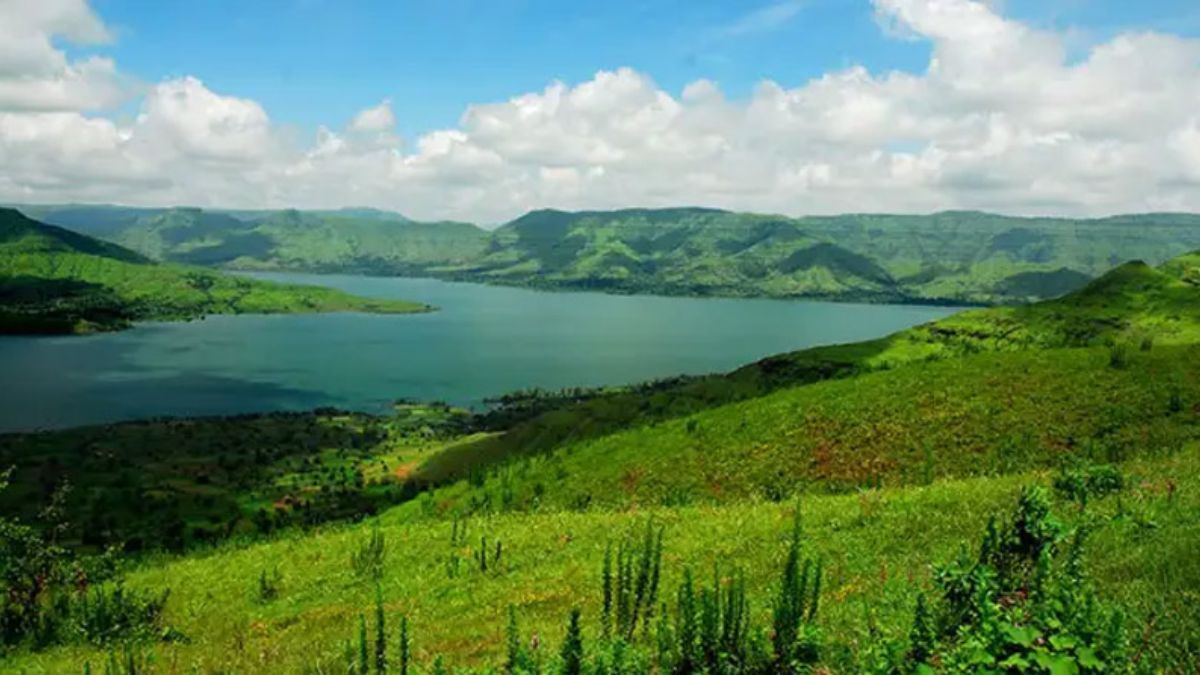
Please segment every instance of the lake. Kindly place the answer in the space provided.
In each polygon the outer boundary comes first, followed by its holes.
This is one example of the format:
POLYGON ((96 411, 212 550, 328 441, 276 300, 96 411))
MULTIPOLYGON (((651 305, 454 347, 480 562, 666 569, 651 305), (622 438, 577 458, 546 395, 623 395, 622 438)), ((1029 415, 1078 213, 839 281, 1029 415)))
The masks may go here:
POLYGON ((680 374, 700 374, 731 369, 768 355, 816 345, 869 339, 950 314, 955 308, 776 300, 685 298, 547 292, 423 279, 291 274, 256 274, 258 278, 330 286, 367 296, 410 299, 438 306, 440 311, 419 315, 338 314, 274 316, 214 316, 196 322, 143 324, 129 331, 81 337, 0 337, 0 431, 30 430, 161 416, 191 416, 332 407, 382 412, 397 398, 444 401, 465 406, 480 406, 486 398, 517 389, 622 384, 680 374))

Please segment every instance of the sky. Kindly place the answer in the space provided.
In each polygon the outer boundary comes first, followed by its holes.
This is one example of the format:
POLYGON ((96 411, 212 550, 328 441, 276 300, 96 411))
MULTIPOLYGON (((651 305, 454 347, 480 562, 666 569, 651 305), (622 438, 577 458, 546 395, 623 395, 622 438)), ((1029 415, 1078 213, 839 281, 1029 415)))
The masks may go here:
POLYGON ((0 201, 68 201, 251 208, 373 206, 420 218, 502 222, 531 209, 698 205, 794 215, 867 211, 919 212, 971 208, 1019 214, 1099 215, 1133 211, 1200 210, 1200 4, 1192 0, 638 0, 600 3, 517 0, 416 2, 351 0, 0 0, 0 201))

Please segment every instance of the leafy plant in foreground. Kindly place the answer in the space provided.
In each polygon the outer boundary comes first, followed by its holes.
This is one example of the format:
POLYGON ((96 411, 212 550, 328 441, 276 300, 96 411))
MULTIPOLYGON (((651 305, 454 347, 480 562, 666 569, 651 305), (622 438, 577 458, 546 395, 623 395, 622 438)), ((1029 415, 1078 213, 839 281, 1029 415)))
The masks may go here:
POLYGON ((1023 489, 1012 517, 1002 526, 990 521, 976 560, 964 554, 957 561, 936 568, 935 579, 942 597, 934 609, 919 596, 906 650, 879 644, 869 651, 864 670, 880 673, 936 672, 959 673, 1039 672, 1060 674, 1128 672, 1133 665, 1122 612, 1106 607, 1088 581, 1082 567, 1083 529, 1066 540, 1062 527, 1051 515, 1044 489, 1023 489))
POLYGON ((614 635, 627 641, 632 640, 640 621, 644 628, 649 626, 657 600, 661 566, 663 534, 664 529, 648 521, 645 533, 640 543, 634 544, 624 541, 618 545, 614 561, 611 546, 606 549, 602 579, 603 587, 602 632, 604 636, 614 635))
POLYGON ((773 643, 777 669, 781 672, 793 672, 803 665, 816 662, 819 656, 820 635, 815 623, 819 602, 822 573, 821 563, 805 558, 801 562, 802 548, 801 513, 797 508, 792 530, 789 551, 782 574, 778 598, 773 609, 773 643))

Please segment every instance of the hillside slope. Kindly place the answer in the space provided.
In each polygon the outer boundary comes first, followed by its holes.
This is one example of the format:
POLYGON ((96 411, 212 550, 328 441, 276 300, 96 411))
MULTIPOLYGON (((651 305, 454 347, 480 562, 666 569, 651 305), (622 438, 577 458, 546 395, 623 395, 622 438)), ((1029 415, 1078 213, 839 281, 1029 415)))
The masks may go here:
MULTIPOLYGON (((177 637, 171 641, 141 643, 133 653, 149 654, 148 673, 208 672, 273 673, 346 672, 346 661, 356 658, 358 626, 374 631, 376 597, 386 617, 394 673, 400 616, 408 621, 411 668, 431 672, 438 657, 445 669, 478 668, 467 672, 491 672, 506 659, 505 613, 512 607, 520 624, 521 644, 533 644, 548 670, 555 666, 569 610, 580 607, 589 658, 601 657, 602 572, 606 553, 637 542, 651 522, 664 528, 660 598, 673 614, 686 569, 701 589, 711 588, 713 575, 724 589, 744 578, 751 621, 769 627, 795 505, 745 502, 716 508, 699 506, 577 513, 551 511, 449 521, 408 521, 388 512, 374 522, 335 528, 181 558, 145 561, 130 573, 123 585, 133 592, 158 593, 170 589, 164 620, 177 637), (354 570, 353 559, 367 549, 373 536, 384 542, 379 582, 354 570), (500 560, 481 571, 476 558, 498 542, 503 546, 500 560), (268 579, 273 595, 262 595, 263 579, 268 579)), ((937 565, 951 561, 984 530, 990 516, 1010 510, 1021 484, 1050 482, 1046 474, 1023 474, 997 478, 945 481, 922 487, 873 489, 850 495, 813 497, 803 502, 804 552, 823 562, 820 611, 822 673, 866 673, 871 648, 884 639, 905 639, 918 595, 934 593, 937 565)), ((1200 574, 1192 545, 1200 535, 1200 455, 1194 447, 1166 459, 1131 461, 1122 466, 1127 487, 1116 496, 1093 500, 1085 511, 1065 499, 1052 505, 1064 526, 1089 525, 1086 566, 1103 599, 1123 607, 1142 663, 1153 671, 1186 673, 1200 653, 1197 594, 1200 574)), ((10 655, 9 666, 17 672, 84 672, 84 663, 105 664, 110 649, 82 644, 10 655)), ((652 627, 625 647, 653 653, 657 631, 652 627)), ((633 663, 622 672, 646 673, 633 663)))
POLYGON ((872 215, 790 218, 699 209, 630 210, 603 212, 536 211, 507 224, 495 233, 502 246, 463 272, 486 279, 548 287, 580 287, 622 291, 747 296, 848 298, 877 301, 985 303, 1020 302, 1057 296, 1082 286, 1086 281, 1129 259, 1159 262, 1200 246, 1200 215, 1164 214, 1085 220, 1007 217, 975 212, 946 212, 923 216, 872 215))
MULTIPOLYGON (((590 417, 568 404, 516 421, 517 452, 476 466, 467 478, 431 489, 363 524, 275 532, 269 540, 248 538, 182 557, 143 557, 116 587, 136 598, 167 595, 154 628, 128 652, 153 672, 343 672, 357 659, 362 673, 382 615, 393 646, 401 615, 412 639, 411 663, 422 671, 493 666, 527 648, 543 669, 557 668, 567 613, 582 609, 582 638, 592 662, 629 657, 621 672, 648 672, 659 644, 716 643, 712 635, 731 605, 744 614, 750 643, 770 644, 780 603, 800 569, 787 544, 797 504, 803 513, 802 551, 824 570, 818 584, 806 562, 800 585, 820 601, 805 624, 806 664, 829 673, 910 672, 879 667, 880 650, 906 650, 921 637, 921 606, 932 602, 947 641, 956 640, 965 617, 947 608, 965 583, 978 616, 1005 618, 984 627, 999 637, 986 649, 967 641, 967 657, 997 661, 1025 650, 1056 665, 1031 672, 1127 672, 1094 665, 1117 656, 1148 672, 1188 672, 1200 656, 1200 569, 1193 551, 1200 526, 1200 256, 1185 255, 1160 266, 1127 263, 1067 297, 1027 307, 975 310, 877 341, 781 355, 731 374, 587 399, 590 417), (647 627, 612 641, 600 617, 627 614, 631 591, 605 596, 603 578, 631 579, 647 567, 661 571, 662 604, 647 627), (1010 592, 988 592, 988 583, 1011 583, 984 565, 987 546, 1005 546, 1021 576, 1010 592), (1025 602, 1066 603, 1069 629, 1048 637, 1028 631, 1042 619, 1025 602), (661 566, 637 556, 639 541, 654 541, 651 527, 662 527, 661 566), (1013 511, 1013 502, 1024 505, 1005 521, 1029 526, 1021 531, 998 530, 991 517, 1013 511), (520 635, 506 638, 503 616, 511 606, 520 635), (1054 573, 1071 577, 1049 595, 1045 580, 1054 573), (684 401, 682 410, 653 402, 655 397, 684 401), (544 416, 580 434, 562 435, 544 416)), ((267 473, 284 490, 295 476, 346 475, 346 463, 363 462, 356 475, 367 489, 417 485, 437 465, 462 463, 480 448, 468 437, 458 449, 346 452, 335 447, 302 448, 291 457, 292 431, 267 420, 231 425, 258 429, 282 462, 267 473)), ((38 649, 22 645, 5 655, 17 672, 75 672, 105 661, 113 643, 67 636, 38 649)), ((298 498, 260 505, 302 519, 323 489, 303 480, 298 498)), ((196 501, 215 496, 200 480, 181 486, 196 501)), ((342 433, 318 419, 325 441, 336 446, 342 433)), ((31 464, 17 474, 25 482, 49 474, 31 464)), ((240 475, 235 463, 222 459, 204 466, 240 475)), ((49 456, 56 434, 32 439, 49 456)), ((936 659, 927 672, 958 672, 936 659)), ((349 445, 363 442, 352 419, 349 445)), ((144 496, 158 498, 166 491, 146 485, 144 496)))
POLYGON ((132 321, 189 319, 216 313, 258 313, 352 311, 400 313, 428 310, 426 306, 407 302, 363 299, 332 289, 270 283, 232 276, 202 268, 156 263, 128 249, 29 219, 13 209, 0 209, 0 333, 70 333, 126 328, 132 321))
POLYGON ((427 462, 414 476, 432 484, 463 478, 512 458, 539 454, 566 445, 635 427, 671 420, 738 401, 760 397, 782 389, 834 379, 842 379, 915 364, 951 360, 976 354, 1088 347, 1125 354, 1151 348, 1200 344, 1200 256, 1188 253, 1155 268, 1139 262, 1123 264, 1083 288, 1062 298, 1018 307, 998 307, 970 310, 868 342, 818 347, 772 356, 724 374, 679 378, 598 391, 576 390, 557 393, 519 392, 502 399, 500 407, 485 417, 482 425, 499 433, 450 447, 427 462))
POLYGON ((1024 218, 960 211, 920 215, 856 214, 794 218, 697 208, 641 209, 574 212, 535 210, 491 232, 463 223, 418 223, 393 214, 361 210, 248 212, 183 209, 144 210, 96 207, 94 224, 87 222, 85 206, 33 207, 46 221, 98 234, 156 259, 237 268, 412 275, 558 289, 588 289, 622 293, 817 298, 864 301, 975 304, 1019 303, 1061 296, 1127 260, 1140 259, 1155 264, 1200 247, 1200 214, 1146 214, 1094 219, 1024 218))

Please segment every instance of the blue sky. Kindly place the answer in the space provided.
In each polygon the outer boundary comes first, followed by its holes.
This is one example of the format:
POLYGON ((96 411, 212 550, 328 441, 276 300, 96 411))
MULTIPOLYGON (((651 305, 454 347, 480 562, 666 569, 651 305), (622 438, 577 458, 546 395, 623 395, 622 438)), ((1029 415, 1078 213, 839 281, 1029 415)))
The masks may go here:
POLYGON ((578 209, 694 205, 773 213, 916 212, 962 209, 1045 215, 1200 210, 1200 0, 650 0, 587 2, 552 0, 9 0, 0 9, 0 199, 15 201, 85 201, 250 208, 368 206, 402 211, 414 218, 501 222, 536 208, 578 209))
MULTIPOLYGON (((737 2, 705 0, 639 0, 631 2, 563 2, 559 0, 441 0, 437 2, 403 2, 380 0, 95 0, 93 7, 116 34, 116 44, 102 48, 127 72, 149 82, 193 74, 215 91, 259 100, 276 122, 311 127, 348 121, 360 109, 390 97, 400 133, 410 138, 432 129, 453 127, 468 103, 502 101, 516 94, 541 90, 549 81, 584 82, 598 70, 629 66, 645 74, 670 93, 699 78, 715 79, 730 98, 747 97, 756 83, 769 78, 788 88, 855 63, 877 72, 898 69, 920 72, 928 62, 929 43, 886 35, 877 24, 870 3, 858 0, 808 0, 772 2, 737 2)), ((1200 7, 1195 0, 1008 0, 1001 5, 1006 15, 1034 26, 1071 31, 1079 49, 1121 31, 1143 28, 1194 36, 1200 34, 1200 7)))

